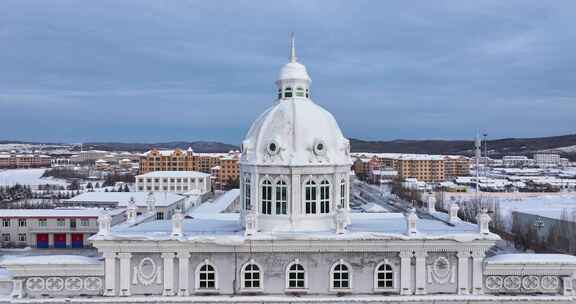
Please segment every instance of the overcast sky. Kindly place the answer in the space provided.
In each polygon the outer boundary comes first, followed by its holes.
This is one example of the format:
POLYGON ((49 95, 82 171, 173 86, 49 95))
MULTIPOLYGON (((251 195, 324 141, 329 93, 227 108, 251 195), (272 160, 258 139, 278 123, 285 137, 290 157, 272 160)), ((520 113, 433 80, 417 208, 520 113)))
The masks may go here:
POLYGON ((214 140, 238 144, 255 118, 275 101, 274 82, 280 67, 287 62, 289 32, 295 31, 298 56, 311 75, 314 100, 334 114, 346 136, 368 139, 472 138, 478 128, 492 137, 530 137, 576 133, 576 1, 404 1, 216 1, 138 0, 130 1, 0 0, 0 139, 77 142, 96 141, 131 141, 214 140))

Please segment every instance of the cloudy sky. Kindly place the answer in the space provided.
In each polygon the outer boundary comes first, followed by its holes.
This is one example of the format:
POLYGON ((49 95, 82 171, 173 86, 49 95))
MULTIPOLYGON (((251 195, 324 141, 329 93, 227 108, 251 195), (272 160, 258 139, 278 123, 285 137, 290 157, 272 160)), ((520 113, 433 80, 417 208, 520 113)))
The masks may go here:
POLYGON ((529 137, 576 133, 576 1, 461 1, 224 1, 100 0, 96 1, 58 0, 1 0, 0 5, 0 139, 77 142, 96 141, 129 141, 214 140, 237 144, 258 114, 274 102, 274 82, 280 67, 287 61, 289 32, 296 32, 298 56, 311 73, 314 99, 336 116, 346 136, 368 139, 471 138, 479 128, 493 137, 529 137))

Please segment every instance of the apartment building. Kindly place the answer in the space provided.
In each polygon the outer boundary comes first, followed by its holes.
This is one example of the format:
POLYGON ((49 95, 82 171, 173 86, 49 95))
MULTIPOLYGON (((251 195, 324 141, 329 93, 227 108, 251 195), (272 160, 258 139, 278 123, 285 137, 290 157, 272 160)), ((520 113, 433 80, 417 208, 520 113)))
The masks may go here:
POLYGON ((238 179, 239 173, 239 167, 238 163, 239 157, 239 152, 235 151, 231 151, 228 153, 196 153, 190 148, 184 150, 177 148, 173 150, 163 150, 153 149, 143 154, 140 159, 140 173, 144 174, 157 171, 196 171, 210 174, 213 173, 212 179, 219 185, 225 184, 229 181, 238 179))
POLYGON ((78 208, 76 209, 2 209, 0 213, 0 241, 1 247, 17 247, 56 248, 60 249, 69 248, 80 248, 91 247, 87 239, 98 231, 97 217, 106 212, 111 215, 114 225, 124 221, 124 210, 119 209, 115 210, 105 211, 104 209, 94 208, 88 209, 78 208))
POLYGON ((46 155, 34 154, 19 154, 12 153, 8 154, 0 154, 0 168, 28 168, 51 167, 51 157, 46 155))
POLYGON ((211 191, 211 183, 210 174, 194 171, 156 171, 136 176, 136 188, 138 191, 171 192, 176 193, 202 195, 211 191))
POLYGON ((448 156, 444 156, 444 163, 445 179, 451 179, 456 177, 465 176, 470 176, 470 170, 471 162, 470 158, 463 156, 456 156, 450 155, 448 156))

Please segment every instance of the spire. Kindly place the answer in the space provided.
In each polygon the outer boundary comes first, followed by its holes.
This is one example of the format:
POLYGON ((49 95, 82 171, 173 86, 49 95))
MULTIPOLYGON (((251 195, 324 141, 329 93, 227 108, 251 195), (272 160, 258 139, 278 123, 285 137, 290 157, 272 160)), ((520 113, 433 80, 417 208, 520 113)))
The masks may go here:
POLYGON ((295 36, 294 32, 291 32, 290 37, 290 62, 296 62, 297 60, 295 48, 295 36))

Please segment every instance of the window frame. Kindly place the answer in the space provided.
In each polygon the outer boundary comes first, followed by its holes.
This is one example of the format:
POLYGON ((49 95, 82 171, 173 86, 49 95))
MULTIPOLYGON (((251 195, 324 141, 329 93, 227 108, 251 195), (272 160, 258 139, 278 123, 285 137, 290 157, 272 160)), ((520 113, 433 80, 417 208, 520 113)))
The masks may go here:
MULTIPOLYGON (((397 288, 397 279, 398 275, 396 269, 396 268, 390 261, 386 259, 375 266, 374 270, 373 281, 373 285, 374 291, 387 291, 396 290, 397 288), (379 287, 379 280, 378 275, 381 273, 391 273, 392 277, 391 281, 392 285, 391 287, 379 287), (384 271, 380 271, 379 269, 384 266, 389 266, 391 270, 389 271, 391 272, 384 271)), ((388 279, 384 279, 385 281, 388 279)))
POLYGON ((260 184, 260 192, 261 196, 260 201, 260 214, 267 215, 272 215, 273 199, 273 195, 274 193, 273 188, 274 188, 272 183, 269 178, 264 178, 260 184))
MULTIPOLYGON (((208 260, 206 258, 202 263, 198 264, 195 271, 195 290, 198 292, 214 292, 219 290, 218 277, 218 272, 216 266, 208 260), (214 286, 213 288, 207 287, 201 287, 201 281, 200 276, 202 272, 201 268, 205 266, 210 267, 212 267, 214 275, 214 286)), ((206 272, 207 276, 210 272, 210 270, 206 270, 206 272)), ((205 280, 209 281, 209 279, 205 280)))
POLYGON ((308 179, 310 180, 305 181, 303 195, 304 193, 304 215, 316 215, 318 210, 317 209, 317 205, 318 187, 317 182, 312 179, 308 179))
POLYGON ((331 185, 328 179, 323 179, 320 183, 319 188, 317 192, 317 195, 319 195, 318 201, 319 207, 319 214, 330 214, 330 199, 331 185))
MULTIPOLYGON (((295 259, 295 260, 288 264, 285 269, 285 291, 291 292, 306 291, 308 290, 308 273, 305 266, 303 265, 299 259, 295 259), (296 271, 296 276, 299 272, 300 274, 300 270, 292 270, 290 269, 295 266, 299 266, 302 267, 302 271, 304 276, 303 281, 303 287, 290 287, 290 274, 294 271, 296 271)), ((297 277, 294 280, 297 282, 301 280, 297 277)))
POLYGON ((264 282, 263 275, 264 271, 262 267, 252 259, 251 259, 243 265, 240 272, 240 291, 245 292, 256 292, 264 290, 264 282), (258 287, 246 287, 246 267, 253 266, 257 267, 257 271, 249 270, 251 274, 258 273, 258 279, 251 278, 250 281, 252 285, 256 281, 258 281, 258 287))
POLYGON ((273 191, 274 205, 275 210, 274 215, 288 215, 288 184, 284 179, 280 179, 275 182, 273 191))
POLYGON ((353 271, 351 265, 342 259, 333 264, 330 270, 330 290, 336 292, 350 292, 353 287, 353 271), (339 280, 340 284, 345 281, 347 281, 348 285, 347 287, 335 287, 336 278, 335 280, 336 269, 338 266, 342 266, 347 267, 345 271, 339 270, 340 279, 339 280), (347 273, 347 280, 342 279, 341 276, 343 273, 347 273))

